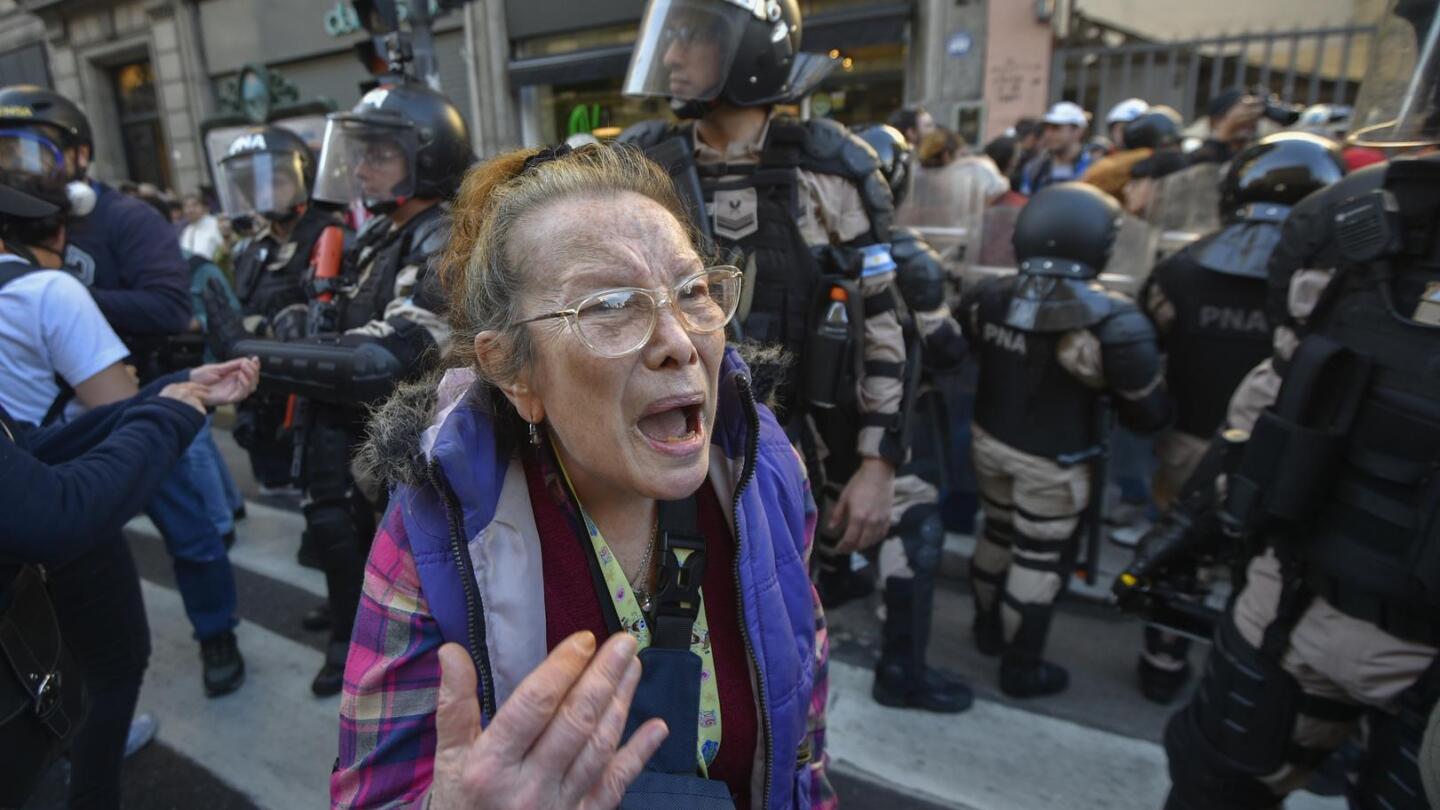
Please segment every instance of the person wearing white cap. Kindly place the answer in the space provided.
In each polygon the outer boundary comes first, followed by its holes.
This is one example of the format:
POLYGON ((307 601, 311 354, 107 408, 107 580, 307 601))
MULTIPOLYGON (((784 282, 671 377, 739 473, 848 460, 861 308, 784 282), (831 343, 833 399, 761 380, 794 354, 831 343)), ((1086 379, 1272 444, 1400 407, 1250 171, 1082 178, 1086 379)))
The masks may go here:
POLYGON ((1114 105, 1106 115, 1106 122, 1109 138, 1115 151, 1121 151, 1128 148, 1124 140, 1124 131, 1125 125, 1133 121, 1149 109, 1149 103, 1142 98, 1129 98, 1114 105))
POLYGON ((1061 101, 1053 105, 1042 119, 1043 130, 1041 142, 1042 151, 1040 156, 1027 165, 1022 177, 1020 192, 1030 196, 1051 184, 1077 179, 1084 174, 1091 161, 1090 153, 1084 149, 1084 138, 1090 122, 1090 114, 1073 102, 1061 101))

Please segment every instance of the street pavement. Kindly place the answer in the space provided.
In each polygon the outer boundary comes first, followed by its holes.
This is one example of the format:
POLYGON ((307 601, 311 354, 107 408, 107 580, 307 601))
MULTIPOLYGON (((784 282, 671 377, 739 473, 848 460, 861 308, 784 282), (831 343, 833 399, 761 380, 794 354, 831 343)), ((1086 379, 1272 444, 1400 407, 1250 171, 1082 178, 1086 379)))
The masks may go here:
MULTIPOLYGON (((1141 700, 1133 682, 1141 625, 1081 597, 1064 602, 1051 636, 1054 658, 1071 667, 1073 687, 1062 696, 1018 703, 1001 695, 995 685, 996 662, 975 652, 969 641, 970 601, 959 578, 947 578, 938 594, 931 662, 963 675, 977 690, 976 706, 961 716, 942 716, 880 707, 869 698, 870 674, 878 649, 877 598, 852 603, 830 613, 833 640, 828 741, 833 776, 843 807, 894 810, 1044 810, 1075 809, 1154 810, 1163 804, 1167 783, 1159 734, 1170 709, 1141 700)), ((150 521, 139 517, 126 528, 142 577, 154 649, 141 698, 141 710, 153 712, 161 723, 157 741, 127 762, 125 807, 242 810, 324 806, 335 752, 338 698, 315 699, 308 684, 320 663, 325 635, 302 630, 299 617, 324 596, 323 576, 294 562, 302 520, 296 503, 257 495, 243 454, 223 429, 215 434, 247 498, 247 518, 239 523, 233 552, 242 621, 237 633, 247 664, 247 682, 238 693, 206 700, 200 684, 200 663, 162 542, 150 521)), ((64 763, 60 764, 28 807, 49 809, 63 806, 64 763)), ((1343 800, 1300 793, 1285 805, 1292 810, 1343 810, 1343 800)), ((954 550, 963 556, 965 542, 955 537, 954 550)))

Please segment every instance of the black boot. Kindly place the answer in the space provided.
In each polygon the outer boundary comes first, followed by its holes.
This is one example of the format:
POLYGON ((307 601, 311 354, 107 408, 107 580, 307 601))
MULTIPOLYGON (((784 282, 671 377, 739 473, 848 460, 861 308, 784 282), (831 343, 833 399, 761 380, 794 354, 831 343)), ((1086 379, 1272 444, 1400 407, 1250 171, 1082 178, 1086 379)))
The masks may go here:
POLYGON ((850 566, 850 555, 822 555, 817 565, 816 588, 824 608, 828 610, 835 609, 850 601, 863 598, 874 591, 874 586, 870 579, 861 572, 852 570, 850 566))
POLYGON ((329 630, 332 625, 330 608, 328 602, 322 602, 305 613, 301 620, 301 627, 307 631, 316 632, 329 630))
POLYGON ((1140 691, 1147 700, 1160 705, 1168 705, 1175 699, 1188 683, 1191 671, 1188 661, 1182 663, 1181 668, 1172 670, 1159 667, 1152 663, 1146 657, 1142 656, 1138 659, 1137 670, 1140 691))
POLYGON ((348 653, 349 641, 332 639, 327 646, 324 663, 312 682, 311 687, 313 693, 319 697, 328 697, 339 693, 343 685, 345 663, 348 653))
POLYGON ((200 642, 202 660, 204 689, 207 697, 217 697, 235 691, 243 684, 245 677, 244 661, 239 651, 235 634, 231 631, 200 642))
POLYGON ((976 648, 981 654, 991 657, 1001 654, 1005 648, 1000 611, 998 606, 988 610, 980 609, 977 598, 976 605, 976 613, 972 623, 972 637, 976 648))
POLYGON ((929 668, 925 662, 929 631, 929 615, 932 600, 925 598, 926 587, 915 588, 915 579, 891 578, 887 579, 885 591, 886 619, 882 631, 882 653, 876 668, 872 696, 881 705, 900 708, 918 708, 939 713, 960 713, 973 705, 973 692, 961 681, 940 671, 929 668))
POLYGON ((1146 699, 1158 704, 1165 705, 1171 703, 1185 687, 1190 677, 1190 667, 1187 659, 1191 644, 1190 640, 1181 636, 1169 634, 1152 625, 1146 627, 1144 634, 1145 653, 1138 659, 1137 670, 1140 690, 1146 699), (1157 661, 1174 664, 1171 666, 1160 666, 1157 661))
POLYGON ((1059 665, 1043 660, 1042 656, 1053 612, 1053 604, 1021 605, 1009 603, 1021 613, 1020 626, 1001 658, 999 679, 1001 691, 1010 697, 1025 698, 1055 694, 1066 690, 1069 682, 1068 672, 1059 665))

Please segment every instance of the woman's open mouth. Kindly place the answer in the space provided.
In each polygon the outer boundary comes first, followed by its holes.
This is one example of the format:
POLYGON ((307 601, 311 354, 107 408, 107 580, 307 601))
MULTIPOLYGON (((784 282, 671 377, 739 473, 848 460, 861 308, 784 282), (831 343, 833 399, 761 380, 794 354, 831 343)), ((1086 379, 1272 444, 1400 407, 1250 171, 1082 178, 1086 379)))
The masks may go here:
POLYGON ((637 428, 653 447, 667 454, 688 455, 700 446, 704 439, 703 397, 692 396, 665 399, 654 403, 637 422, 637 428))

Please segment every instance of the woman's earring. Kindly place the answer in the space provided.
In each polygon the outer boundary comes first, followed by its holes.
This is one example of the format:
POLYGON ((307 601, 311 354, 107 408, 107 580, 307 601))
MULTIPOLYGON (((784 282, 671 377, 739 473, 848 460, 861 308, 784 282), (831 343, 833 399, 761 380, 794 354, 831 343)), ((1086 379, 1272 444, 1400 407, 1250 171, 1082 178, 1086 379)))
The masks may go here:
POLYGON ((529 439, 532 446, 539 447, 541 444, 541 435, 537 423, 532 422, 528 423, 529 433, 529 439))

